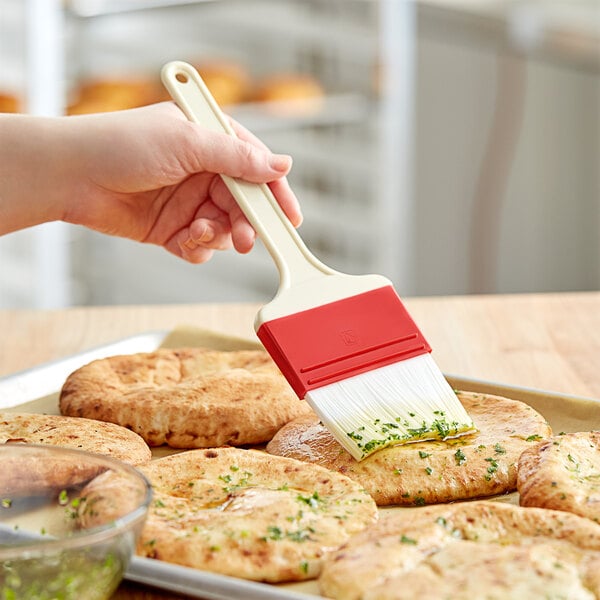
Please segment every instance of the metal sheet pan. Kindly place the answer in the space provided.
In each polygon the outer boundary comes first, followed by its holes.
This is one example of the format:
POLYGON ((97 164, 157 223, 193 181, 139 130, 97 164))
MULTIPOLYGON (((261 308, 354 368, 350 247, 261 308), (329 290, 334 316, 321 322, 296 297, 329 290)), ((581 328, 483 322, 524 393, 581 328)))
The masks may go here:
MULTIPOLYGON (((162 345, 173 347, 180 338, 172 332, 152 331, 129 337, 49 363, 44 364, 0 379, 0 410, 53 413, 58 414, 57 396, 64 380, 71 371, 94 359, 117 354, 150 351, 162 345)), ((152 587, 207 600, 260 600, 264 599, 301 600, 314 600, 319 597, 317 585, 314 581, 276 585, 260 583, 220 575, 146 558, 134 557, 125 578, 152 587)), ((500 395, 525 402, 545 416, 555 432, 582 431, 600 429, 600 402, 595 399, 462 377, 457 375, 445 375, 455 389, 500 395)), ((507 502, 517 502, 517 494, 513 493, 497 498, 507 502)), ((203 332, 202 339, 220 337, 213 332, 203 332)), ((225 345, 236 346, 236 338, 227 338, 225 345)), ((186 343, 194 339, 193 333, 185 332, 186 343)), ((160 449, 155 452, 156 456, 164 455, 165 451, 160 449)), ((383 510, 403 510, 400 506, 383 510)), ((247 348, 249 341, 241 340, 247 348)))

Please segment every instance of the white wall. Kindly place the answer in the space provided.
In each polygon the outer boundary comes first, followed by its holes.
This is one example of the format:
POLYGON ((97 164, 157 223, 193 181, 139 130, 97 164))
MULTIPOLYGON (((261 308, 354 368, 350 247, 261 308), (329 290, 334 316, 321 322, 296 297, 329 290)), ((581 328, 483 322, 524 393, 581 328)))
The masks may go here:
POLYGON ((416 182, 419 236, 416 250, 419 276, 418 293, 512 292, 597 289, 600 283, 599 270, 600 153, 599 142, 600 87, 599 62, 596 68, 540 54, 518 59, 502 37, 458 35, 455 27, 442 28, 436 23, 421 22, 417 89, 416 182), (478 218, 479 246, 474 250, 470 244, 472 218, 478 218), (472 269, 478 258, 486 258, 483 273, 473 281, 472 269))

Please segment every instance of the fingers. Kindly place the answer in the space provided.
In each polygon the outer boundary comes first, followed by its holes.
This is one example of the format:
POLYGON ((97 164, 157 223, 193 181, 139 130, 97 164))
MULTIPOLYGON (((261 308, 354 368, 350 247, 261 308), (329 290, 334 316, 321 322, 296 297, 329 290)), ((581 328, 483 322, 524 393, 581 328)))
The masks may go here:
MULTIPOLYGON (((294 193, 290 187, 287 178, 282 177, 268 183, 271 190, 290 221, 294 227, 299 227, 302 222, 303 218, 298 200, 294 193)), ((231 125, 239 138, 267 151, 269 151, 268 147, 256 136, 242 125, 233 119, 229 118, 231 125)))
POLYGON ((201 218, 192 221, 188 227, 181 230, 170 240, 164 245, 168 250, 191 263, 198 264, 208 261, 213 255, 215 250, 226 250, 231 248, 233 244, 229 225, 214 219, 201 218))
POLYGON ((293 191, 290 187, 286 177, 268 184, 275 197, 289 220, 294 227, 299 227, 303 221, 303 217, 298 200, 293 191))
POLYGON ((273 181, 286 175, 291 168, 292 160, 290 156, 279 154, 273 154, 265 148, 223 133, 215 132, 185 123, 191 128, 193 139, 189 147, 181 150, 181 159, 185 169, 189 174, 204 171, 222 174, 252 182, 261 183, 273 181))

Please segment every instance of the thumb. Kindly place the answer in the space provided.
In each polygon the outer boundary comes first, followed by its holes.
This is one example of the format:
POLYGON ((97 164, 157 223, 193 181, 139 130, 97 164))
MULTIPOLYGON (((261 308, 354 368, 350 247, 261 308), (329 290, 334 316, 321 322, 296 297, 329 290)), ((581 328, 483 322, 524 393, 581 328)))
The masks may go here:
POLYGON ((290 171, 292 164, 291 156, 272 153, 267 149, 224 133, 210 131, 196 126, 196 139, 191 148, 190 165, 192 172, 206 171, 222 174, 252 182, 259 183, 270 182, 285 176, 290 171))

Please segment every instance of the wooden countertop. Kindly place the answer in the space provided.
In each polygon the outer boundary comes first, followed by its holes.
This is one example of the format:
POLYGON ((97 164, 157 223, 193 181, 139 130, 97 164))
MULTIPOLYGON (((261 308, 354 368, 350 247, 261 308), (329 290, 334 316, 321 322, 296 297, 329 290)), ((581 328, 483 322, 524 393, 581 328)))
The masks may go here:
MULTIPOLYGON (((583 396, 600 398, 600 292, 413 298, 404 299, 406 306, 433 348, 433 358, 445 373, 497 382, 583 396)), ((258 306, 246 304, 103 307, 87 307, 50 311, 24 310, 0 310, 0 376, 8 374, 144 331, 171 329, 179 325, 197 326, 235 335, 253 336, 252 323, 258 306)), ((124 583, 114 596, 115 600, 163 600, 182 597, 124 583)))

